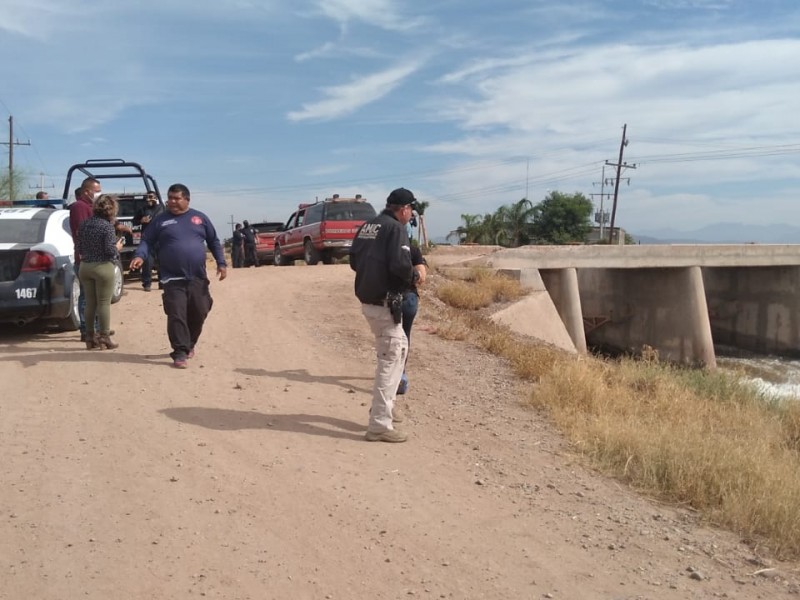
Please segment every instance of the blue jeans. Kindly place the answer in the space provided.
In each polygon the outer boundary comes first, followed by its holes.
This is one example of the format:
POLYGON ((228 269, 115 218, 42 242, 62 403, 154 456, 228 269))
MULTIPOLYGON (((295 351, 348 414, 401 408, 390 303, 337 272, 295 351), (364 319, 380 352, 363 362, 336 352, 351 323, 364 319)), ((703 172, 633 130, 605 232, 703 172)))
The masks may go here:
POLYGON ((414 320, 418 310, 418 305, 419 299, 417 293, 411 291, 403 293, 402 312, 402 327, 410 344, 411 331, 414 320))
MULTIPOLYGON (((85 315, 86 297, 83 283, 81 281, 80 286, 80 290, 78 302, 79 328, 81 334, 85 334, 86 330, 85 315)), ((77 276, 78 269, 76 266, 76 278, 77 276)))
POLYGON ((151 287, 152 281, 152 277, 153 257, 152 253, 148 251, 147 255, 143 258, 143 262, 141 268, 141 280, 143 287, 151 287))

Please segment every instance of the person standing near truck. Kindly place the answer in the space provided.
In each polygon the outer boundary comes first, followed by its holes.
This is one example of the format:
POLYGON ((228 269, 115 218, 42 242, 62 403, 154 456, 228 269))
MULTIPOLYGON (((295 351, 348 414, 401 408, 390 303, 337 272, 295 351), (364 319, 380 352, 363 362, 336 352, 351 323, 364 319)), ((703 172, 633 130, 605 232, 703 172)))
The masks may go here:
POLYGON ((88 349, 115 349, 119 345, 111 339, 112 331, 110 327, 111 313, 111 299, 113 294, 115 271, 115 262, 124 243, 123 239, 116 239, 114 224, 118 210, 117 198, 110 195, 101 195, 93 204, 93 216, 83 221, 78 232, 77 241, 82 259, 80 267, 80 280, 86 291, 86 313, 88 320, 85 343, 88 349))
POLYGON ((420 273, 412 264, 409 241, 405 228, 412 215, 413 205, 416 201, 412 192, 404 188, 398 188, 388 195, 385 208, 380 214, 364 223, 357 232, 350 251, 350 266, 355 272, 355 294, 362 305, 362 311, 375 337, 377 362, 368 427, 365 437, 366 441, 405 442, 408 435, 394 428, 393 423, 401 420, 395 409, 396 392, 403 372, 408 346, 408 340, 402 328, 402 292, 420 279, 420 273))
POLYGON ((233 268, 242 268, 244 261, 244 235, 242 231, 242 226, 239 222, 235 224, 235 229, 232 235, 231 247, 232 263, 233 268))
POLYGON ((257 231, 251 226, 247 220, 244 220, 242 232, 244 239, 244 267, 254 266, 258 268, 259 264, 256 250, 257 236, 257 231))
MULTIPOLYGON (((149 192, 146 196, 146 205, 137 210, 133 220, 134 227, 138 225, 141 227, 141 235, 143 236, 151 221, 159 214, 163 212, 163 208, 158 202, 154 192, 149 192)), ((152 275, 154 252, 152 247, 143 260, 141 271, 141 281, 144 292, 150 292, 152 283, 152 275)))
POLYGON ((158 256, 163 307, 167 317, 167 331, 172 351, 173 367, 183 369, 188 367, 188 359, 192 358, 207 316, 213 305, 206 268, 206 247, 216 259, 218 280, 226 279, 227 267, 223 249, 213 224, 205 214, 189 207, 191 193, 185 185, 177 183, 168 187, 167 210, 153 219, 144 234, 131 262, 131 269, 140 268, 150 248, 155 248, 158 256))
MULTIPOLYGON (((88 176, 75 191, 76 201, 69 206, 70 215, 69 220, 71 233, 73 240, 75 257, 74 261, 76 277, 79 271, 80 261, 80 254, 78 250, 78 231, 82 223, 93 216, 93 201, 102 194, 102 189, 98 180, 88 176)), ((83 343, 87 340, 86 333, 85 311, 86 299, 83 283, 81 281, 78 305, 80 339, 83 343)))

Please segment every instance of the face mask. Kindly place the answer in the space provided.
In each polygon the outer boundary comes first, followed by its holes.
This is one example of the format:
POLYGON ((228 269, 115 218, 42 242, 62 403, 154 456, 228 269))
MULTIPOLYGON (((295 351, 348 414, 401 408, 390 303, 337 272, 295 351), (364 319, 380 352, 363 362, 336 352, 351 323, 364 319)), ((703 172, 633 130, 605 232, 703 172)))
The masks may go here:
POLYGON ((93 200, 96 200, 101 196, 102 192, 95 192, 92 197, 93 200))

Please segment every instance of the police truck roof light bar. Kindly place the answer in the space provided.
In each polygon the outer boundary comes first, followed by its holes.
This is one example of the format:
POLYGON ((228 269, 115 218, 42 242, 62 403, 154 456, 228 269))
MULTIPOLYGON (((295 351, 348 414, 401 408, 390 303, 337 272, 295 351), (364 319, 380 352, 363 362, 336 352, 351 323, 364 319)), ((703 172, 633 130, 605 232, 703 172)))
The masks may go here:
POLYGON ((65 207, 66 203, 64 199, 19 199, 11 201, 5 200, 0 200, 0 207, 22 207, 61 208, 65 207))

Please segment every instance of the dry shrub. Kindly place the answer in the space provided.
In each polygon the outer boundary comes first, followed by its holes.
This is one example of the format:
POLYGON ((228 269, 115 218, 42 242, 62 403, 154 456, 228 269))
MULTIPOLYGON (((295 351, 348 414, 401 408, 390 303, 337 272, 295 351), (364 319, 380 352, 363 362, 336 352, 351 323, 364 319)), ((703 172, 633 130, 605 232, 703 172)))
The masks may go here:
POLYGON ((452 281, 440 286, 437 293, 440 299, 447 304, 453 307, 463 309, 474 310, 487 307, 492 303, 492 293, 489 289, 464 281, 452 281))
POLYGON ((488 280, 484 283, 491 290, 493 298, 495 302, 505 302, 518 300, 526 294, 520 285, 518 281, 503 275, 498 275, 488 280))
POLYGON ((786 442, 787 448, 797 453, 800 453, 800 402, 787 402, 779 406, 779 412, 784 433, 784 438, 786 442))
POLYGON ((765 404, 721 374, 696 372, 690 377, 672 367, 624 361, 618 364, 592 360, 564 362, 541 379, 530 401, 536 406, 545 408, 576 445, 596 466, 648 493, 673 502, 686 503, 703 512, 707 518, 744 534, 767 537, 776 552, 791 556, 800 556, 800 516, 795 508, 800 500, 800 482, 796 477, 799 456, 786 445, 786 431, 780 418, 765 404), (704 377, 706 396, 692 388, 704 377))
POLYGON ((473 268, 464 280, 452 281, 444 284, 439 287, 437 294, 442 301, 455 308, 474 310, 487 307, 496 302, 503 302, 516 300, 524 296, 525 292, 517 281, 507 276, 482 268, 473 268))

